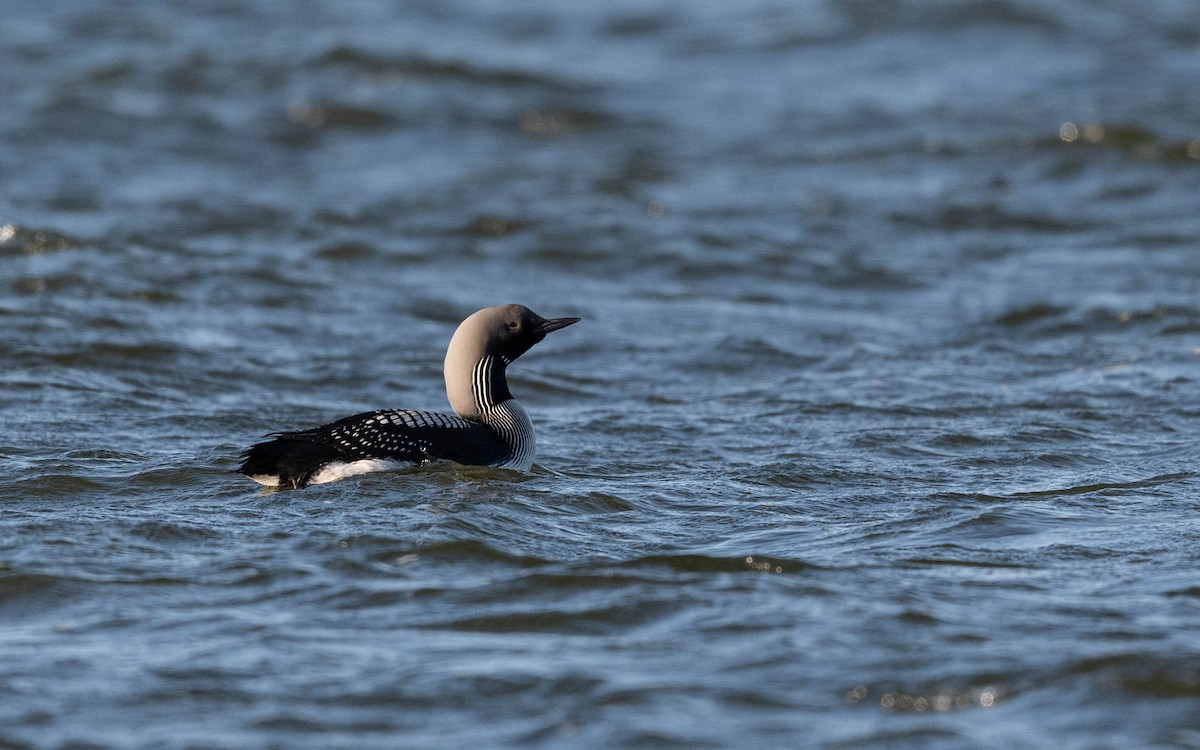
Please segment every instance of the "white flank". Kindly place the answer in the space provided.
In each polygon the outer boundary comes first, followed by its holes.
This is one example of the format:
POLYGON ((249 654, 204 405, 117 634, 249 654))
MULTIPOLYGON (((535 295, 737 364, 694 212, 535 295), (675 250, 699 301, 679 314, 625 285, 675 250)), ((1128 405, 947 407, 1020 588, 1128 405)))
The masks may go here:
POLYGON ((336 462, 325 465, 309 480, 309 484, 323 484, 349 477, 369 473, 390 470, 412 465, 410 463, 394 461, 385 459, 364 459, 350 462, 336 462))

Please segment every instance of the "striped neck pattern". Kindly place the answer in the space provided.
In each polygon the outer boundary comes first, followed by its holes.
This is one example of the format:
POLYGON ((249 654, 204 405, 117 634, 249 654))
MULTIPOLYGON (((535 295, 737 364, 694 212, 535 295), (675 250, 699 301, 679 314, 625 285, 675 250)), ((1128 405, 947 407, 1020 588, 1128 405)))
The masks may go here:
POLYGON ((478 421, 486 421, 486 415, 499 404, 513 398, 508 388, 505 372, 510 361, 501 356, 487 354, 480 358, 473 367, 471 378, 471 392, 475 410, 479 416, 478 421))
POLYGON ((512 396, 507 385, 505 370, 510 361, 502 356, 488 354, 479 359, 472 370, 471 381, 471 391, 475 414, 466 417, 484 424, 492 428, 508 448, 508 457, 500 466, 521 470, 528 470, 532 464, 536 451, 536 442, 532 424, 524 409, 512 396))

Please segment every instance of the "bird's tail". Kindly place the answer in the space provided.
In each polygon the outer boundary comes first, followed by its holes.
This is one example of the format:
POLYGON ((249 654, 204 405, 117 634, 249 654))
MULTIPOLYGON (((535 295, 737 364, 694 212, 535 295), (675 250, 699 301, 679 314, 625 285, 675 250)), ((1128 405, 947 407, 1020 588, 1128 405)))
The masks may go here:
POLYGON ((333 446, 302 440, 289 439, 286 435, 277 437, 255 444, 241 454, 242 463, 236 471, 268 486, 301 488, 307 485, 311 479, 323 466, 342 458, 341 453, 333 446))

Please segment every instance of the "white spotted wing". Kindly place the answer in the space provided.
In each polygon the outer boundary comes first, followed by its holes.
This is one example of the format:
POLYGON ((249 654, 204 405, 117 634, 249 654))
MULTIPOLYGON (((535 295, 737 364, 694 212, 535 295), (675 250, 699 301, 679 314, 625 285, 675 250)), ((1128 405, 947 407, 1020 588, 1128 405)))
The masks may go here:
POLYGON ((438 459, 446 459, 464 463, 485 464, 503 461, 507 452, 496 432, 481 424, 452 415, 436 412, 412 410, 378 410, 348 417, 323 426, 304 431, 280 433, 278 438, 320 443, 337 449, 347 460, 382 459, 420 463, 438 459))

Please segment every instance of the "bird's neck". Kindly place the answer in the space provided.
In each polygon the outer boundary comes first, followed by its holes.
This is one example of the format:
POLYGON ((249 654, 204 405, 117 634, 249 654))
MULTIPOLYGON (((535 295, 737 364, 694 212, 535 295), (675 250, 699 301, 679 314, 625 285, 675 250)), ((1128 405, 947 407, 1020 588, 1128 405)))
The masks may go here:
POLYGON ((459 356, 453 350, 446 355, 444 374, 448 398, 453 409, 459 416, 469 420, 486 423, 493 421, 497 407, 505 401, 513 399, 505 379, 507 361, 496 355, 459 356))

